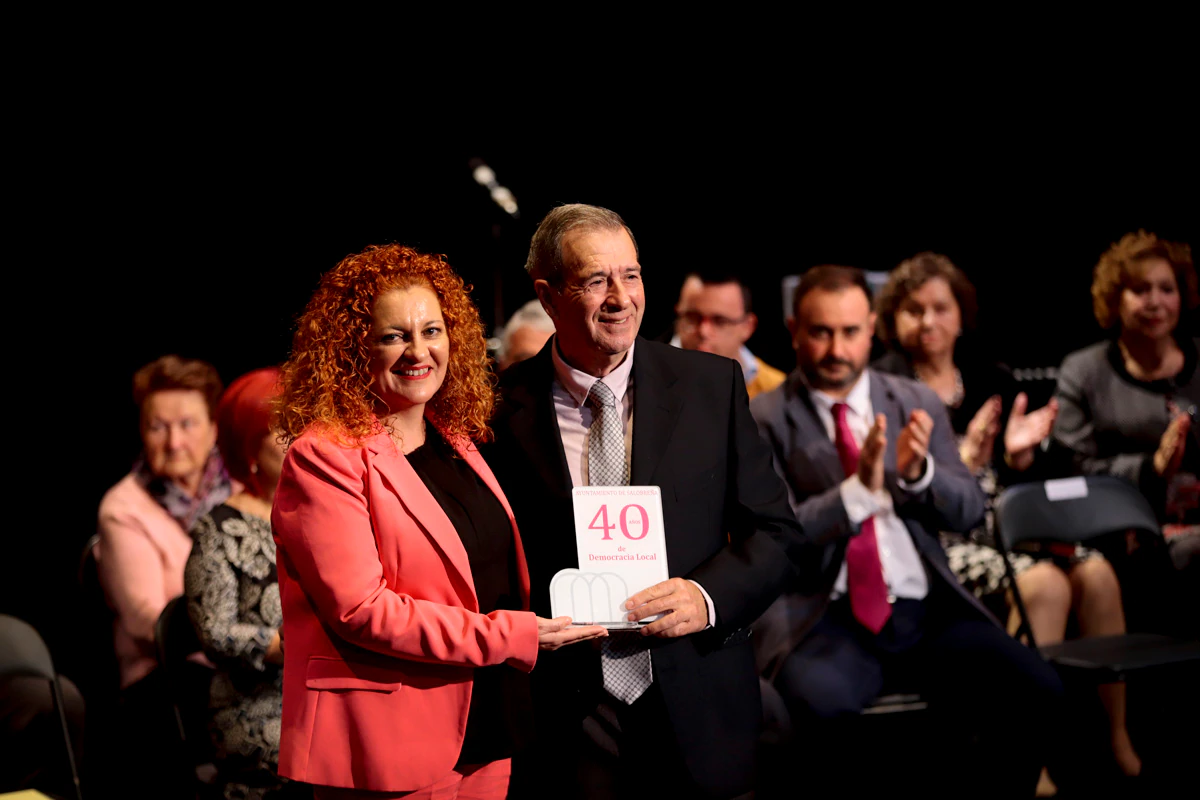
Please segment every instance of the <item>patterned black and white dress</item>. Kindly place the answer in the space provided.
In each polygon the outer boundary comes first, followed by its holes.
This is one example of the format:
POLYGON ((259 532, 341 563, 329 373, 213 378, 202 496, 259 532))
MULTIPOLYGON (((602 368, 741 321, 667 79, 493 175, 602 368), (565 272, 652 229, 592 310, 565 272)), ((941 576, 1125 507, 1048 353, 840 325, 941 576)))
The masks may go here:
MULTIPOLYGON (((962 585, 1003 621, 1009 615, 1009 598, 1004 560, 995 543, 995 503, 1004 486, 1004 481, 1026 480, 1049 476, 1015 473, 1003 466, 1003 433, 999 433, 995 447, 993 462, 982 467, 974 474, 985 496, 985 518, 977 528, 969 532, 940 532, 939 537, 951 569, 962 585)), ((1004 430, 1013 401, 1020 388, 1006 366, 985 361, 967 360, 957 375, 955 397, 945 405, 956 440, 960 444, 973 417, 990 397, 998 394, 1002 400, 1002 414, 999 424, 1000 432, 1004 430)), ((1076 545, 1070 553, 1042 554, 1010 553, 1008 557, 1016 577, 1043 558, 1048 558, 1066 572, 1075 564, 1100 554, 1091 549, 1076 545)), ((917 379, 912 366, 901 353, 891 352, 872 364, 881 371, 917 379)))
POLYGON ((275 560, 276 550, 269 521, 222 504, 200 518, 192 529, 195 544, 185 570, 185 590, 190 615, 208 657, 217 667, 210 691, 211 731, 216 753, 218 771, 226 800, 261 800, 285 783, 277 776, 282 708, 282 668, 265 662, 266 649, 283 623, 275 560))

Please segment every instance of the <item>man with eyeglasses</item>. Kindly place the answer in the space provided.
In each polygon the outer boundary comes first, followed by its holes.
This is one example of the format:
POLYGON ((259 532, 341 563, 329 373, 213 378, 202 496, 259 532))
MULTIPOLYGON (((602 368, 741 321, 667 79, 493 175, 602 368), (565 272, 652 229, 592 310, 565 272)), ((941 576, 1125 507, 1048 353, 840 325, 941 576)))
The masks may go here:
POLYGON ((670 343, 684 349, 713 353, 738 361, 742 366, 748 394, 751 399, 782 384, 787 375, 756 357, 745 345, 757 328, 757 318, 752 309, 750 288, 738 278, 730 274, 712 274, 690 273, 684 281, 676 307, 675 335, 670 343))

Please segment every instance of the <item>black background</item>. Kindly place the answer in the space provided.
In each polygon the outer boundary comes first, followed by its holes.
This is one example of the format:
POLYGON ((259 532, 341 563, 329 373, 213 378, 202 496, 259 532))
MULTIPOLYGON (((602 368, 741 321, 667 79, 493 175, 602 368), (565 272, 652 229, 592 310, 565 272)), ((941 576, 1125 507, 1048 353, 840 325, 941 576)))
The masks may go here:
POLYGON ((132 73, 77 71, 67 92, 35 94, 10 159, 9 347, 10 491, 16 546, 4 572, 5 605, 43 624, 52 645, 71 662, 71 635, 58 606, 71 597, 74 565, 104 491, 127 472, 140 447, 129 381, 137 367, 167 352, 210 360, 226 379, 286 359, 293 323, 323 271, 369 243, 396 241, 443 254, 471 283, 488 328, 534 295, 522 267, 530 236, 544 212, 561 202, 607 205, 623 215, 638 237, 648 299, 642 332, 654 336, 669 327, 680 279, 704 263, 735 268, 753 285, 761 325, 750 347, 781 369, 791 366, 779 291, 781 277, 827 261, 884 271, 921 249, 946 253, 979 288, 982 337, 996 356, 1016 367, 1054 367, 1067 352, 1099 338, 1088 295, 1092 266, 1110 242, 1139 227, 1199 245, 1195 132, 1185 124, 1175 83, 1133 75, 1082 84, 1079 75, 990 72, 976 80, 931 83, 926 73, 899 78, 883 68, 869 84, 826 85, 822 76, 774 75, 747 88, 731 83, 693 84, 683 96, 664 83, 651 104, 631 106, 627 84, 587 84, 559 97, 593 96, 556 107, 543 86, 477 82, 448 115, 408 107, 388 94, 369 102, 310 108, 294 87, 282 98, 262 73, 235 89, 232 77, 212 86, 192 73, 185 85, 137 84, 132 73), (484 159, 519 202, 520 219, 507 216, 471 178, 470 159, 484 159))

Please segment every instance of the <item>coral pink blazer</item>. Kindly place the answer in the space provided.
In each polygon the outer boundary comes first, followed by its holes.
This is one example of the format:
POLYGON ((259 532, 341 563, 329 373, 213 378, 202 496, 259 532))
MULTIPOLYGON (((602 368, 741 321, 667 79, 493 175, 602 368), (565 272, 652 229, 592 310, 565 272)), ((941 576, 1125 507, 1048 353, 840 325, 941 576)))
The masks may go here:
POLYGON ((538 654, 536 617, 529 611, 529 577, 520 537, 510 508, 493 475, 473 444, 461 439, 451 443, 499 499, 511 522, 524 610, 480 614, 466 552, 448 517, 386 432, 351 448, 309 431, 293 442, 285 458, 272 513, 284 623, 284 686, 279 775, 308 783, 375 791, 400 792, 422 788, 446 776, 457 762, 464 736, 475 667, 504 664, 530 672, 538 654))

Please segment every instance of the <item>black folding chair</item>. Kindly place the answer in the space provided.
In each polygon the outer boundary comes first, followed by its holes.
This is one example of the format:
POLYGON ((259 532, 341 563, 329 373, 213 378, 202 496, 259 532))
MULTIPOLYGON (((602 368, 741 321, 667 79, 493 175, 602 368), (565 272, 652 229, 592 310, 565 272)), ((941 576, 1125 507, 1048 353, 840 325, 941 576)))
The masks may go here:
POLYGON ((156 655, 167 702, 173 712, 182 753, 185 761, 182 767, 183 776, 199 798, 211 794, 217 771, 212 761, 212 749, 206 733, 208 713, 206 685, 196 679, 202 674, 211 681, 211 670, 191 660, 189 656, 201 650, 202 646, 189 617, 186 597, 178 596, 167 603, 157 620, 155 628, 156 655))
POLYGON ((1004 555, 1007 578, 1020 619, 1019 635, 1060 670, 1081 673, 1097 683, 1123 681, 1132 672, 1155 668, 1200 666, 1200 641, 1150 633, 1139 633, 1068 640, 1057 645, 1037 646, 1007 553, 1031 545, 1089 543, 1110 535, 1131 531, 1150 536, 1162 536, 1154 511, 1139 490, 1127 481, 1111 476, 1084 476, 1011 486, 1000 494, 995 507, 997 547, 1004 555))
POLYGON ((0 614, 0 674, 8 676, 29 676, 46 679, 50 684, 52 701, 61 727, 64 746, 64 756, 69 768, 76 800, 82 800, 82 792, 73 744, 68 726, 61 684, 49 651, 42 637, 35 628, 18 618, 0 614))
MULTIPOLYGON (((899 763, 907 756, 915 756, 918 749, 929 746, 927 710, 929 704, 921 695, 913 693, 890 693, 878 696, 860 712, 861 727, 860 740, 867 747, 880 747, 881 756, 875 765, 880 773, 889 769, 883 762, 899 763)), ((762 800, 779 800, 796 796, 795 763, 807 755, 796 751, 794 722, 776 686, 764 676, 759 677, 764 717, 758 743, 759 771, 755 795, 762 800)), ((865 774, 846 776, 846 787, 852 796, 877 776, 865 774)))
POLYGON ((77 636, 82 652, 87 653, 88 669, 78 677, 77 681, 88 705, 89 731, 101 732, 110 720, 116 707, 120 681, 118 664, 113 642, 113 630, 114 614, 108 605, 100 582, 98 567, 99 534, 92 534, 82 549, 77 571, 77 581, 80 593, 81 605, 76 614, 77 636), (93 720, 99 720, 101 725, 94 725, 93 720))

